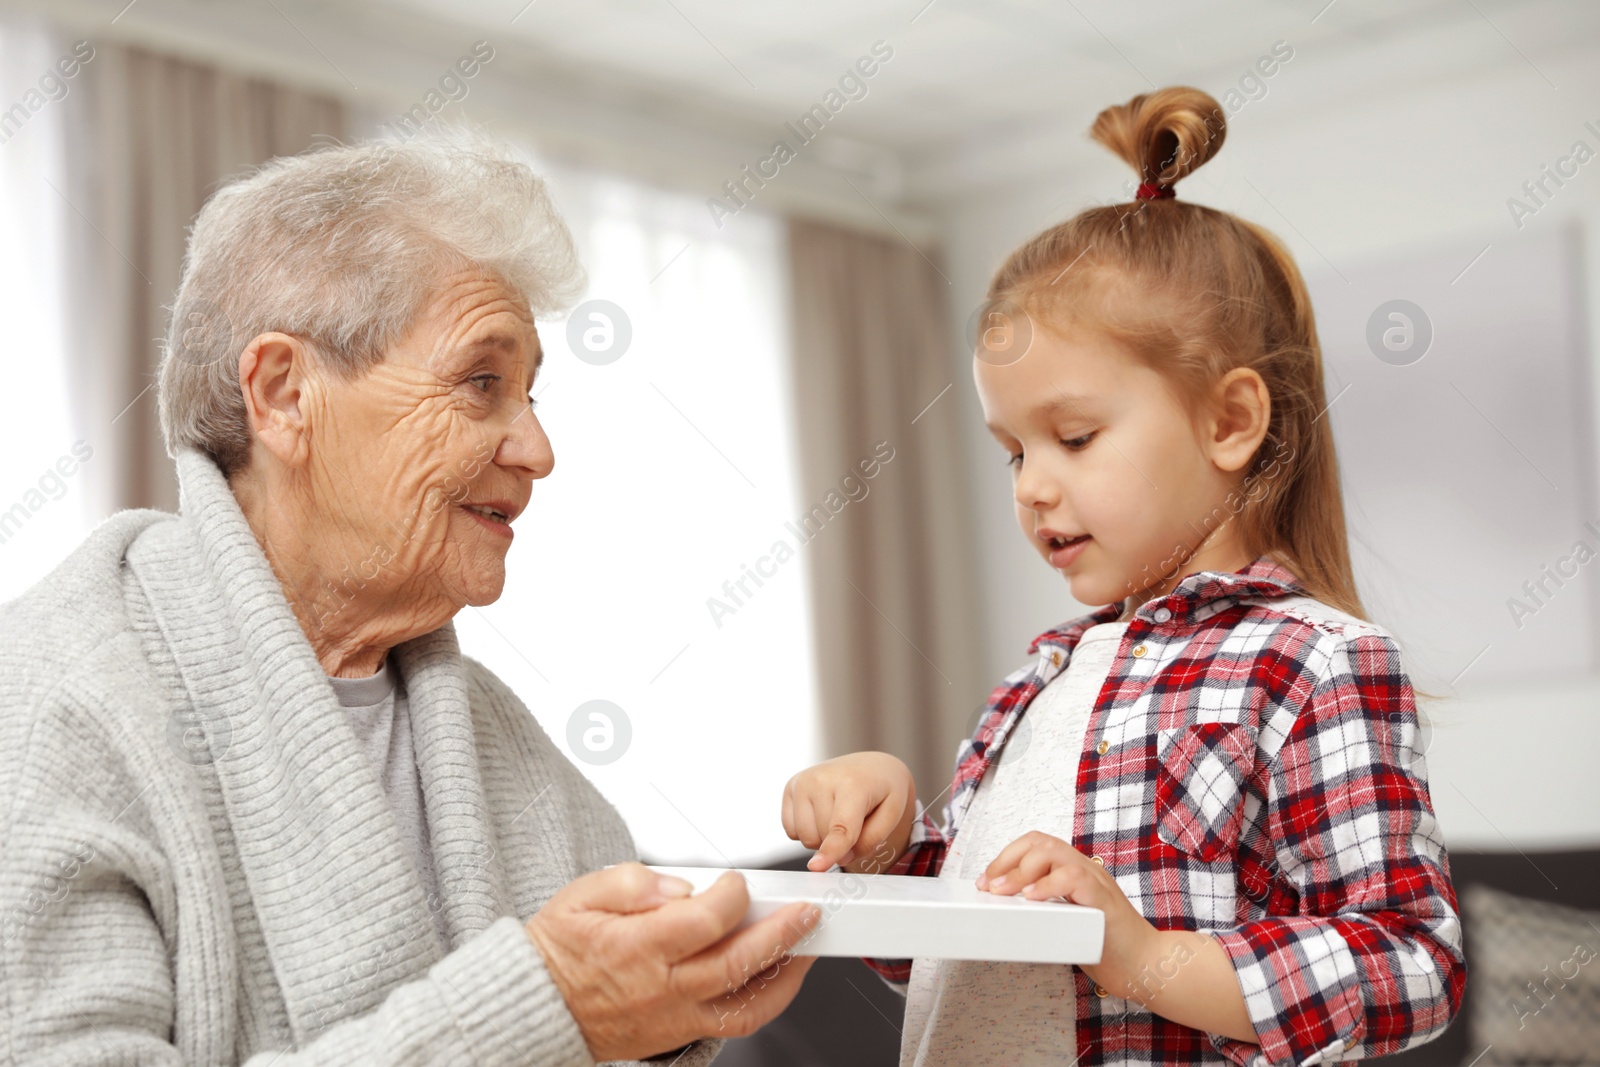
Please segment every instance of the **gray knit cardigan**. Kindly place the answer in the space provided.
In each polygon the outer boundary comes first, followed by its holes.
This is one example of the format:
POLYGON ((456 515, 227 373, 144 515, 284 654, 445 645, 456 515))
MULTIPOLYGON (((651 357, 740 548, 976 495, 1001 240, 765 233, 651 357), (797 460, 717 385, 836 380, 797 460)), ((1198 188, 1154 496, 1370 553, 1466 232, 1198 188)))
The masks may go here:
MULTIPOLYGON (((0 609, 0 1006, 0 1062, 29 1064, 298 1065, 331 1064, 589 1065, 586 1043, 521 924, 576 875, 636 856, 621 818, 560 752, 514 693, 482 665, 461 655, 451 624, 393 650, 407 690, 440 900, 427 900, 380 784, 219 467, 193 449, 179 456, 180 514, 126 510, 107 519, 46 579, 0 609), (450 944, 440 941, 429 907, 442 907, 450 944)), ((676 1067, 709 1064, 721 1042, 693 1044, 676 1067)))

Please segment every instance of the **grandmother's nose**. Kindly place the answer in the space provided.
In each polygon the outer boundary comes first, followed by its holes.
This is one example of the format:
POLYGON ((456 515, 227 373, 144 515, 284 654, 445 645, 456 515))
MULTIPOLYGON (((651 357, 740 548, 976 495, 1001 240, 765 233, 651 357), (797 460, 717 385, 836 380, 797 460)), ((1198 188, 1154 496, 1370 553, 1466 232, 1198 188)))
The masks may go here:
POLYGON ((528 470, 536 480, 549 475, 553 469, 554 457, 550 441, 533 409, 529 406, 512 420, 495 456, 495 463, 504 466, 519 466, 528 470))

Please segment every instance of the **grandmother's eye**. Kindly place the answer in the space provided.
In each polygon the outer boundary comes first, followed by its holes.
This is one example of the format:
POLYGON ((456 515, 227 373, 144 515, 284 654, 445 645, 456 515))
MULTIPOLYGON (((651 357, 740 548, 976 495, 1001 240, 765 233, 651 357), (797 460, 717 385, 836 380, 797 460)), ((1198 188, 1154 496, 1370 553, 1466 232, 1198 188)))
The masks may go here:
POLYGON ((482 382, 491 383, 487 385, 480 386, 480 390, 485 393, 489 391, 490 385, 500 380, 500 375, 486 374, 473 377, 468 380, 475 383, 482 382))

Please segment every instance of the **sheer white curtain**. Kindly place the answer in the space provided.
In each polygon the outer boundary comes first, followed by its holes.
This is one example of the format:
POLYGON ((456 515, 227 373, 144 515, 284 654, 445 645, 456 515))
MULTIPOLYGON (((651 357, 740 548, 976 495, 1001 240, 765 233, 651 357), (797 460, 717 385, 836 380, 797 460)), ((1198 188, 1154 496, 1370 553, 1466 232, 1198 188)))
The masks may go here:
POLYGON ((97 463, 93 442, 78 440, 70 410, 63 344, 63 298, 60 264, 66 204, 56 190, 65 188, 62 158, 62 123, 77 102, 78 87, 58 75, 56 61, 70 50, 68 43, 43 26, 0 16, 0 140, 0 321, 3 325, 8 408, 0 423, 0 453, 6 457, 0 476, 0 600, 10 599, 43 577, 86 534, 94 517, 86 514, 84 454, 97 463))
POLYGON ((178 274, 188 223, 216 182, 241 168, 343 133, 343 105, 331 98, 142 49, 63 36, 47 25, 0 17, 0 314, 7 330, 5 365, 13 388, 0 436, 7 459, 0 490, 0 596, 13 596, 35 582, 99 521, 120 507, 176 507, 175 480, 158 432, 153 391, 159 341, 178 274))
POLYGON ((84 477, 103 513, 126 507, 177 508, 176 474, 161 440, 154 385, 170 302, 178 284, 187 228, 205 200, 221 181, 275 156, 296 153, 323 139, 343 137, 345 105, 331 96, 158 51, 101 40, 78 78, 65 131, 66 184, 60 188, 73 207, 67 218, 67 271, 84 307, 66 323, 67 368, 84 386, 73 394, 74 414, 96 445, 99 461, 84 477))
POLYGON ((590 282, 585 298, 613 305, 579 305, 577 321, 540 324, 547 359, 535 392, 557 458, 553 475, 537 485, 511 553, 508 586, 498 604, 457 616, 463 646, 509 681, 543 725, 622 812, 646 858, 687 863, 755 865, 793 851, 778 820, 782 783, 819 756, 805 549, 786 528, 801 513, 789 377, 784 230, 779 220, 746 212, 716 229, 699 198, 664 193, 626 180, 534 163, 549 179, 582 250, 590 282))

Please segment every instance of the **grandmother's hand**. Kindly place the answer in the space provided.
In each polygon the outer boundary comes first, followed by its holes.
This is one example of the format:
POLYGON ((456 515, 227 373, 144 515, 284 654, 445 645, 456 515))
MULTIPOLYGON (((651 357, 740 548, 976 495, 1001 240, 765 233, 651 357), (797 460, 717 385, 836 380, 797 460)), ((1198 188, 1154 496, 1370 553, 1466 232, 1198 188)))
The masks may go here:
POLYGON ((637 1059, 674 1049, 700 1038, 747 1036, 779 1014, 791 1002, 813 960, 786 954, 820 920, 820 909, 800 902, 729 936, 745 916, 750 898, 743 878, 730 872, 701 894, 691 896, 688 882, 657 874, 637 862, 592 872, 567 885, 524 925, 597 1061, 637 1059))

